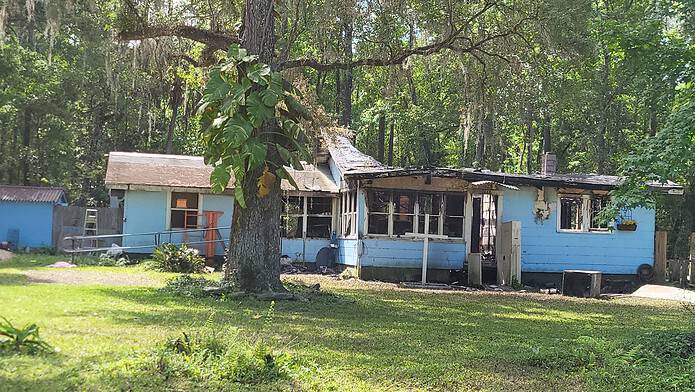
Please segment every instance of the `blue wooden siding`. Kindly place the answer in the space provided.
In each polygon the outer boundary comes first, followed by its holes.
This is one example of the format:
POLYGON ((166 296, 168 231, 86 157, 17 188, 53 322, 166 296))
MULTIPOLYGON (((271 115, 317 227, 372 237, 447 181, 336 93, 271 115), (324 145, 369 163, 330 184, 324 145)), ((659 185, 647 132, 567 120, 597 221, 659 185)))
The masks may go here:
MULTIPOLYGON (((163 191, 127 191, 125 195, 124 206, 124 215, 123 234, 135 234, 166 231, 167 193, 163 191)), ((125 236, 123 241, 124 247, 139 247, 153 244, 154 240, 153 236, 149 235, 125 236)), ((148 247, 127 250, 131 253, 151 253, 154 248, 148 247)), ((167 238, 162 238, 163 243, 169 240, 167 238)))
POLYGON ((330 246, 330 241, 327 239, 310 239, 302 240, 301 238, 293 239, 283 238, 281 241, 281 254, 289 257, 294 260, 309 262, 315 262, 317 254, 321 248, 330 246), (303 249, 305 253, 303 256, 303 249))
MULTIPOLYGON (((170 231, 166 225, 168 209, 167 202, 167 191, 127 191, 125 196, 124 223, 123 234, 134 234, 170 231)), ((234 201, 233 196, 223 195, 201 194, 203 211, 222 211, 223 213, 218 223, 219 226, 231 226, 234 201)), ((161 236, 159 241, 176 243, 204 241, 204 233, 199 233, 176 233, 161 236)), ((151 235, 140 235, 136 236, 129 236, 124 238, 124 246, 144 246, 153 244, 155 238, 151 235)), ((132 253, 151 253, 154 248, 150 246, 128 250, 132 253)), ((225 247, 219 243, 215 254, 222 255, 225 247)), ((229 230, 222 230, 221 234, 227 242, 229 238, 229 230)), ((205 244, 192 245, 204 254, 205 244)))
POLYGON ((521 234, 522 272, 560 272, 566 269, 590 269, 612 274, 634 274, 640 264, 653 264, 654 244, 655 212, 650 209, 637 209, 632 212, 632 217, 639 223, 636 232, 615 231, 606 233, 575 233, 557 232, 557 193, 555 189, 546 188, 546 200, 551 206, 551 213, 549 219, 536 222, 533 211, 537 193, 536 188, 524 187, 519 191, 506 191, 503 200, 503 221, 521 221, 521 234))
MULTIPOLYGON (((385 238, 383 239, 363 239, 363 252, 360 262, 360 266, 383 267, 422 268, 423 240, 385 238)), ((428 263, 428 268, 445 269, 463 269, 466 255, 466 245, 462 242, 448 242, 431 240, 429 244, 428 263)))
POLYGON ((29 247, 32 248, 48 248, 53 246, 52 239, 53 203, 39 202, 6 202, 0 202, 0 241, 9 241, 8 234, 10 230, 19 230, 19 243, 15 245, 21 248, 29 247))
POLYGON ((358 239, 338 239, 338 250, 337 263, 349 266, 357 266, 358 254, 358 239))

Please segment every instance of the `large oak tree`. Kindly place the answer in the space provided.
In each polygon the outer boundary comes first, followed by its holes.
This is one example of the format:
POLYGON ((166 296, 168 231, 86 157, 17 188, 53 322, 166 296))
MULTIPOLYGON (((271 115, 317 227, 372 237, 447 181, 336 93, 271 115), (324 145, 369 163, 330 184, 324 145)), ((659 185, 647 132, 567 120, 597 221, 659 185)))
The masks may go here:
MULTIPOLYGON (((482 63, 489 57, 511 61, 495 49, 504 46, 499 43, 513 41, 526 42, 526 29, 536 18, 534 2, 506 1, 485 1, 474 3, 453 1, 441 2, 393 2, 367 1, 343 10, 340 18, 313 21, 328 24, 339 24, 338 30, 343 32, 341 44, 345 55, 290 58, 298 35, 295 29, 312 9, 312 5, 296 0, 291 4, 270 0, 247 0, 231 7, 240 10, 240 18, 235 28, 230 25, 221 26, 217 23, 208 23, 201 17, 162 22, 148 16, 150 8, 148 4, 124 0, 122 12, 124 21, 118 39, 131 40, 176 36, 205 44, 201 59, 190 59, 203 66, 215 64, 217 58, 213 53, 226 50, 236 43, 260 64, 268 64, 273 72, 308 67, 320 72, 335 70, 351 70, 365 66, 378 67, 402 65, 412 56, 426 56, 445 51, 471 56, 482 63), (376 31, 384 40, 376 44, 373 56, 353 58, 352 51, 344 49, 354 44, 355 26, 359 18, 360 30, 365 34, 376 31), (408 38, 404 44, 396 29, 384 32, 390 20, 405 18, 416 11, 423 16, 418 22, 418 39, 408 38), (282 26, 282 50, 278 50, 278 25, 282 26)), ((280 177, 273 176, 268 182, 267 165, 257 165, 234 184, 243 191, 243 203, 237 198, 237 207, 245 207, 235 209, 228 259, 226 279, 234 281, 243 290, 251 292, 281 291, 279 260, 281 200, 280 177), (266 183, 268 189, 264 192, 258 192, 259 180, 266 183)), ((264 158, 269 164, 286 161, 280 153, 284 142, 289 150, 294 141, 265 137, 264 158)), ((254 125, 253 135, 267 135, 276 133, 279 119, 271 118, 254 125)), ((411 28, 417 21, 405 20, 411 28)), ((218 165, 217 172, 222 163, 218 160, 210 162, 218 165)), ((342 97, 351 95, 341 90, 342 97)), ((224 166, 223 170, 232 171, 229 167, 224 166)), ((220 139, 214 139, 213 143, 220 143, 220 139)))

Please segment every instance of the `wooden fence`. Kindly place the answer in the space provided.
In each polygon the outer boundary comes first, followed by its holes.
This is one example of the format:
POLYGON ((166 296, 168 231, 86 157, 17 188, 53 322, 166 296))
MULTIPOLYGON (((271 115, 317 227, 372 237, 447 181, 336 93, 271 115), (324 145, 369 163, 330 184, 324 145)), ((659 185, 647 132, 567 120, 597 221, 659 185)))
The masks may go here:
POLYGON ((688 259, 671 259, 666 262, 665 281, 678 284, 681 287, 685 288, 689 286, 695 286, 695 233, 692 233, 690 237, 689 250, 689 255, 688 259))
MULTIPOLYGON (((76 206, 55 206, 53 214, 53 223, 52 232, 53 242, 57 251, 61 252, 65 249, 70 249, 71 243, 62 240, 66 237, 83 235, 85 215, 87 208, 76 206)), ((123 208, 113 208, 101 207, 93 209, 98 210, 98 222, 97 235, 118 234, 122 233, 123 225, 123 208)), ((120 245, 120 238, 114 238, 113 243, 120 245)))

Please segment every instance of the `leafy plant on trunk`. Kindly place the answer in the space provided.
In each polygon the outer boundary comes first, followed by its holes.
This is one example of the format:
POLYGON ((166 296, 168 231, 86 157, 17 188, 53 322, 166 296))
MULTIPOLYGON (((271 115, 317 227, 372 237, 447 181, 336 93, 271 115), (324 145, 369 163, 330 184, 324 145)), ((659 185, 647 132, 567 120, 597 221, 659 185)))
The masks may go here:
MULTIPOLYGON (((257 179, 257 195, 262 198, 268 195, 272 186, 280 179, 284 179, 296 185, 284 166, 290 166, 302 170, 301 158, 306 158, 309 154, 303 142, 306 138, 300 121, 309 117, 307 110, 296 99, 298 92, 290 83, 286 82, 279 72, 272 71, 269 65, 258 62, 258 55, 251 55, 237 44, 232 44, 227 52, 226 60, 220 65, 212 68, 199 109, 205 131, 206 152, 205 157, 207 163, 216 166, 210 178, 213 191, 222 192, 230 182, 232 173, 236 184, 243 184, 251 174, 260 170, 262 174, 257 179)), ((236 203, 242 207, 246 207, 246 190, 241 186, 236 186, 234 192, 236 203)))

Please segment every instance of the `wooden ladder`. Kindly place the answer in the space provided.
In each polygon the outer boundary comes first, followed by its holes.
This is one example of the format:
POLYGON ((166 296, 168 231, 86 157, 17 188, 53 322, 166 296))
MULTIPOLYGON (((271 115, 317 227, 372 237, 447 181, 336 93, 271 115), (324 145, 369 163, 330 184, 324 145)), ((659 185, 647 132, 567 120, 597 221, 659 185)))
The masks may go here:
MULTIPOLYGON (((98 235, 98 209, 86 209, 83 230, 83 236, 94 236, 98 235)), ((97 239, 92 239, 94 240, 88 241, 93 247, 97 247, 97 239)))

